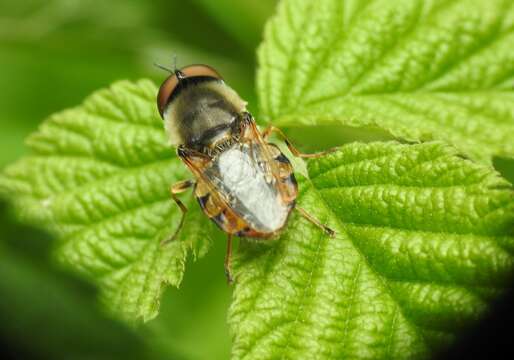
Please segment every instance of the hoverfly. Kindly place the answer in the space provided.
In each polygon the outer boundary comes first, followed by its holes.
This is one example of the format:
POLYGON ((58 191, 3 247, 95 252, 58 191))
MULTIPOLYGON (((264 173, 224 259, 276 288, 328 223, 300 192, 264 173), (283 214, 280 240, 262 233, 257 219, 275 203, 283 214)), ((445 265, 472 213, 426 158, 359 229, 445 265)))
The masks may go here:
POLYGON ((233 89, 226 84, 216 70, 206 65, 192 65, 172 71, 157 65, 170 72, 170 76, 162 83, 157 96, 157 105, 171 144, 177 146, 177 155, 190 170, 194 179, 181 181, 171 186, 171 196, 183 213, 178 227, 169 241, 175 238, 183 226, 187 211, 186 207, 177 195, 194 186, 195 196, 204 213, 222 230, 228 235, 225 269, 228 282, 232 281, 231 269, 232 237, 269 238, 275 236, 286 226, 288 218, 294 207, 306 219, 320 228, 330 236, 334 236, 334 231, 322 224, 303 209, 295 205, 298 189, 291 163, 277 146, 266 141, 274 131, 282 138, 293 155, 305 158, 319 157, 325 153, 305 154, 298 151, 278 128, 269 125, 262 133, 257 127, 255 120, 246 109, 246 104, 233 89))

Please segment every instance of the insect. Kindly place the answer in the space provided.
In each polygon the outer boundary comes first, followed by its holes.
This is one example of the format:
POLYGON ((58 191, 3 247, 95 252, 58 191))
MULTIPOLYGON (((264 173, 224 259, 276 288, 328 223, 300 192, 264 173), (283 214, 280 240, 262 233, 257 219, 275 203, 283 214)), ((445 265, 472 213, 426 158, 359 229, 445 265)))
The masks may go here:
POLYGON ((177 146, 177 154, 193 175, 194 179, 181 181, 171 186, 171 196, 183 213, 178 227, 169 241, 175 239, 183 226, 187 211, 186 207, 177 195, 192 187, 196 198, 204 213, 222 230, 228 235, 225 269, 228 282, 232 282, 231 268, 232 240, 233 236, 265 239, 274 237, 286 226, 289 215, 294 208, 306 219, 320 228, 331 237, 335 232, 321 223, 296 204, 298 188, 291 163, 277 146, 268 142, 269 137, 274 131, 282 138, 293 155, 305 158, 319 157, 325 153, 305 154, 298 151, 278 128, 271 126, 260 132, 252 115, 246 109, 246 104, 234 90, 227 85, 217 71, 206 65, 192 65, 179 69, 171 70, 158 66, 170 72, 170 76, 162 83, 157 96, 157 104, 159 112, 164 121, 165 130, 171 144, 177 146))

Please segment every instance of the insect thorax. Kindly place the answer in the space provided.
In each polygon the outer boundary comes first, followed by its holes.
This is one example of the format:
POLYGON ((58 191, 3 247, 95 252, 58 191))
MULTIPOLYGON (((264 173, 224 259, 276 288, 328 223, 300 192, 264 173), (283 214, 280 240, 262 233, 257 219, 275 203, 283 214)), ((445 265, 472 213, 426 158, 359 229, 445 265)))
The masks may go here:
POLYGON ((234 126, 245 110, 246 104, 232 89, 219 80, 212 80, 191 84, 183 88, 180 92, 168 105, 164 114, 166 130, 171 143, 175 145, 183 144, 191 148, 201 149, 214 143, 224 138, 230 138, 234 130, 234 126))

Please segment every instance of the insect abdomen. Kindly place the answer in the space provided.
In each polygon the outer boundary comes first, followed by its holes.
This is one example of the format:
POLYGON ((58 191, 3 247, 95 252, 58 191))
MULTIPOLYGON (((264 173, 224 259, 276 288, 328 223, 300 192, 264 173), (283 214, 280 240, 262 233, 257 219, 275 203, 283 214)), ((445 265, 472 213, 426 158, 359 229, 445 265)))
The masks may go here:
POLYGON ((223 231, 240 236, 257 237, 270 237, 280 230, 286 223, 289 213, 294 207, 297 194, 297 185, 290 162, 275 146, 268 145, 264 148, 254 144, 253 150, 237 145, 217 157, 211 165, 203 171, 211 184, 210 188, 205 181, 199 179, 195 194, 200 205, 205 214, 217 224, 223 231), (265 174, 272 174, 269 170, 265 170, 259 162, 264 152, 268 153, 264 156, 269 159, 268 167, 272 167, 275 178, 267 178, 265 174))

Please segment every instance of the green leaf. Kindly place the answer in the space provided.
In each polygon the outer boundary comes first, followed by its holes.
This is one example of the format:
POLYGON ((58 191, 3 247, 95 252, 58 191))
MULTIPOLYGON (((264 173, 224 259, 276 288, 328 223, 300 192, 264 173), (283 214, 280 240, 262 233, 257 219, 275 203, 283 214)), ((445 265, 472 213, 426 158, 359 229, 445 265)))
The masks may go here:
POLYGON ((240 359, 387 358, 402 359, 423 357, 452 338, 481 315, 489 299, 506 287, 514 264, 514 192, 511 185, 487 167, 462 159, 449 147, 436 143, 406 145, 391 143, 349 144, 322 159, 308 161, 309 178, 300 182, 301 193, 298 204, 337 232, 336 238, 329 237, 295 213, 283 235, 275 242, 242 242, 235 267, 236 287, 229 317, 234 342, 233 358, 240 359))
POLYGON ((279 126, 297 126, 327 124, 340 124, 353 126, 376 125, 399 137, 411 140, 436 139, 446 141, 473 158, 489 163, 493 155, 514 156, 514 45, 514 3, 509 0, 403 0, 399 1, 379 0, 322 0, 318 1, 282 0, 277 14, 268 24, 265 31, 265 40, 259 50, 258 90, 263 119, 279 126))
POLYGON ((152 359, 161 358, 156 351, 150 349, 141 336, 123 324, 115 321, 100 310, 96 301, 95 290, 91 285, 58 269, 49 262, 50 237, 39 230, 19 223, 10 217, 2 199, 0 207, 0 294, 0 336, 3 344, 8 344, 7 349, 2 349, 3 358, 74 359, 152 359), (10 347, 14 354, 8 353, 10 347))
MULTIPOLYGON (((55 256, 66 266, 95 280, 101 287, 103 301, 112 309, 130 320, 139 319, 147 320, 156 316, 160 297, 165 284, 178 286, 182 278, 186 256, 190 248, 195 255, 202 255, 208 248, 208 234, 213 230, 203 219, 197 205, 192 206, 180 239, 163 247, 160 242, 170 236, 178 224, 180 212, 169 196, 169 185, 190 176, 166 141, 162 123, 157 112, 155 102, 156 86, 148 80, 135 83, 121 82, 94 94, 80 107, 51 116, 28 141, 33 154, 8 167, 0 179, 0 187, 13 198, 21 216, 28 220, 40 222, 57 234, 60 239, 55 256)), ((192 197, 185 198, 188 205, 192 197)))

